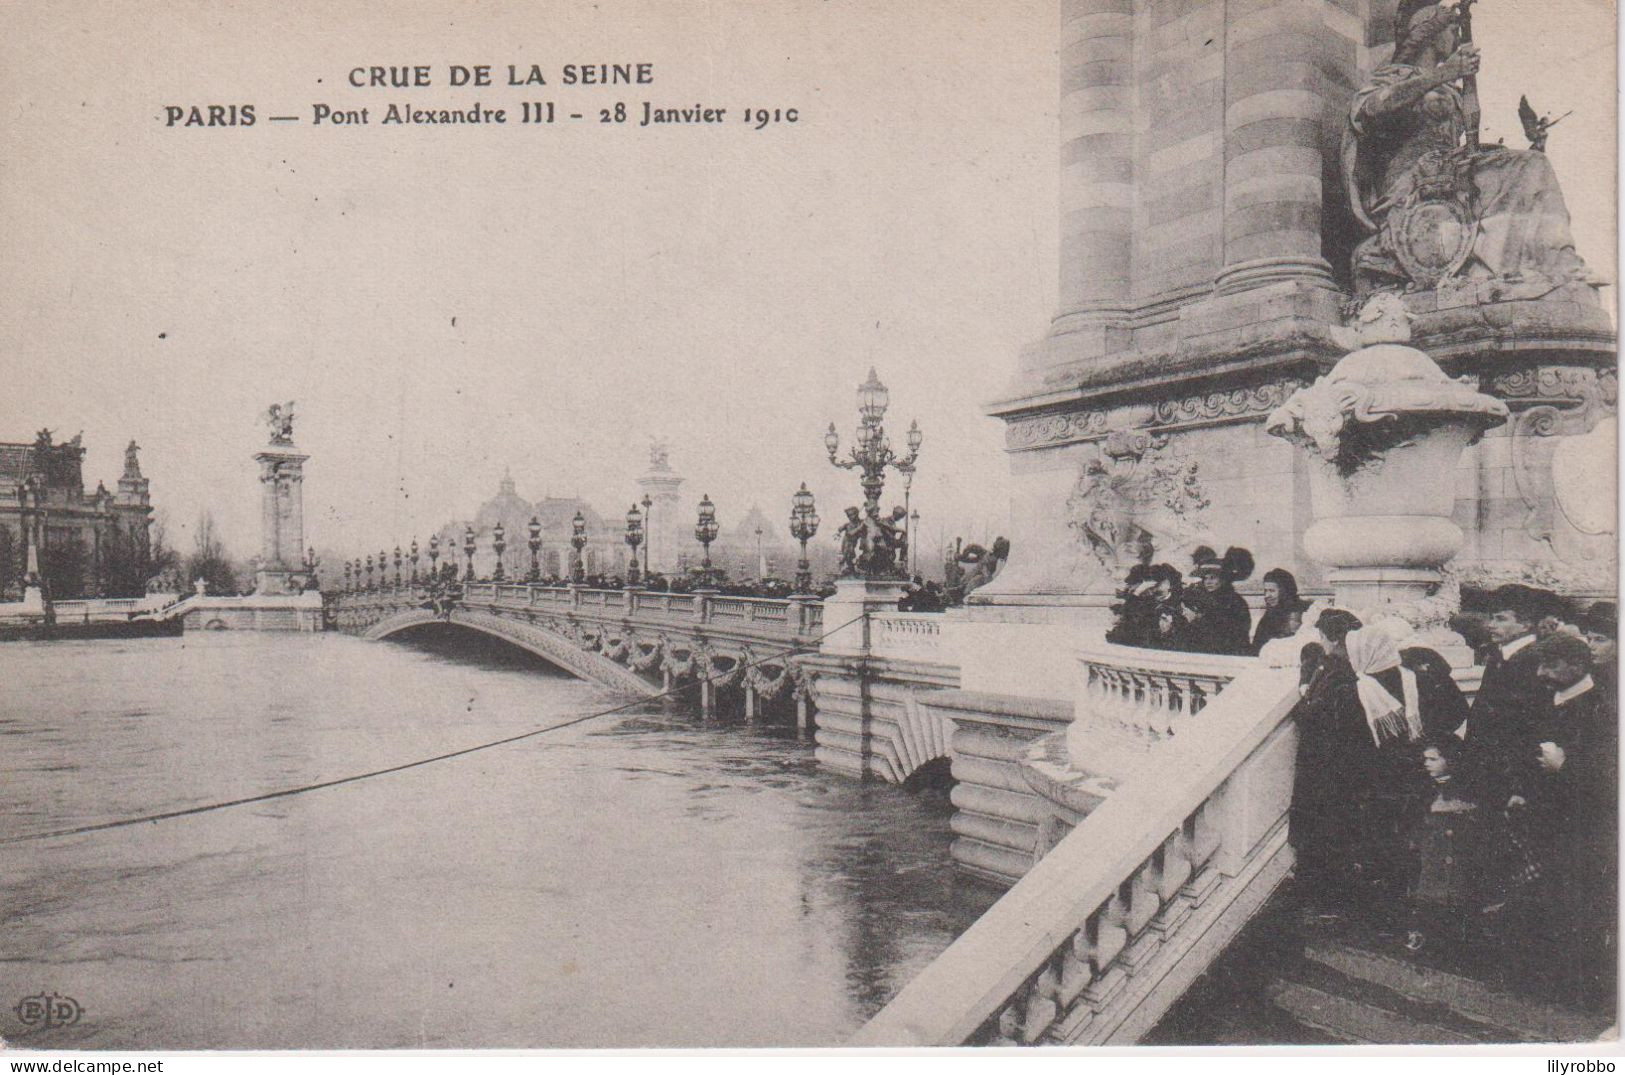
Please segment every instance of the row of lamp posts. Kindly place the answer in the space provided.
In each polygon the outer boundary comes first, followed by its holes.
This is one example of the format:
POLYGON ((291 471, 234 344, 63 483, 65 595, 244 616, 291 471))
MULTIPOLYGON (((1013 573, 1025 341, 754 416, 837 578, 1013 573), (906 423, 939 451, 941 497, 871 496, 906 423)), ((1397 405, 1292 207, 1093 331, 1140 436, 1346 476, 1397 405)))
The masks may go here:
MULTIPOLYGON (((833 421, 823 439, 832 466, 859 470, 867 515, 878 511, 887 466, 900 472, 904 482, 904 519, 909 562, 891 567, 912 573, 918 512, 911 509, 910 492, 923 436, 915 420, 906 434, 907 456, 897 457, 881 425, 889 402, 889 392, 872 367, 867 381, 858 388, 860 421, 854 445, 845 460, 838 457, 840 439, 833 421)), ((790 533, 801 545, 794 589, 800 593, 810 592, 813 584, 806 544, 817 534, 820 522, 813 495, 804 481, 791 498, 790 533)), ((653 502, 647 494, 627 512, 624 539, 629 548, 627 582, 633 586, 648 576, 653 502), (644 548, 641 572, 638 557, 640 544, 644 548)), ((711 561, 710 546, 719 535, 715 504, 703 494, 694 533, 703 549, 701 575, 704 585, 714 584, 717 574, 711 561)), ((574 551, 570 580, 578 584, 585 580, 584 551, 588 543, 586 518, 579 509, 573 518, 570 543, 574 551)), ((370 555, 344 564, 345 591, 374 589, 374 558, 370 555)), ((528 524, 529 570, 526 581, 539 582, 542 523, 534 515, 528 524)), ((505 526, 499 520, 492 531, 492 548, 497 556, 492 581, 507 581, 502 558, 507 546, 505 526)), ((465 582, 476 581, 473 563, 477 538, 471 524, 464 530, 465 582)), ((418 585, 419 547, 414 538, 409 551, 410 585, 418 585)), ((430 579, 438 578, 439 537, 429 539, 430 579)), ((388 556, 381 549, 376 561, 379 589, 387 587, 388 556)), ((402 551, 398 545, 393 554, 395 588, 402 586, 402 551)))

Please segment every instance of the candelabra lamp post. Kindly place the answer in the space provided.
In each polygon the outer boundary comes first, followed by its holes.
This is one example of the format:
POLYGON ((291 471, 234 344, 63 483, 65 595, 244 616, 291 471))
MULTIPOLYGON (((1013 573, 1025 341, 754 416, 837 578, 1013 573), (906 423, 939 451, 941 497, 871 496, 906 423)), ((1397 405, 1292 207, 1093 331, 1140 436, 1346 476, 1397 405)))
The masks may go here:
POLYGON ((803 482, 800 488, 792 497, 792 508, 790 520, 790 533, 800 544, 800 555, 795 581, 795 592, 803 594, 810 593, 812 589, 812 577, 807 552, 807 542, 816 535, 820 521, 815 508, 814 496, 803 482))
MULTIPOLYGON (((832 421, 824 439, 830 463, 838 468, 858 470, 865 499, 864 519, 878 519, 880 500, 884 485, 885 470, 889 467, 903 474, 910 483, 924 437, 916 421, 912 422, 906 436, 908 455, 899 457, 892 448, 884 430, 883 419, 889 404, 889 391, 871 367, 868 380, 857 389, 860 422, 856 432, 856 444, 849 449, 847 459, 839 456, 840 438, 832 421)), ((870 556, 871 564, 860 573, 870 577, 883 577, 895 574, 900 566, 884 558, 876 559, 870 556)), ((868 544, 872 547, 879 534, 869 534, 868 544)))
POLYGON ((540 581, 539 556, 542 525, 534 514, 528 525, 528 545, 530 556, 530 566, 527 581, 534 583, 540 581))
POLYGON ((572 529, 571 544, 574 551, 574 560, 572 565, 571 574, 572 581, 579 584, 585 580, 584 550, 588 542, 586 531, 586 521, 581 511, 578 510, 572 520, 572 529))
POLYGON ((698 508, 698 518, 694 533, 697 540, 702 544, 703 554, 701 577, 704 585, 709 586, 713 584, 714 573, 708 547, 717 538, 719 530, 715 512, 715 504, 704 494, 698 508))
POLYGON ((439 546, 438 535, 432 535, 428 545, 428 554, 431 564, 430 575, 431 581, 438 581, 439 577, 438 568, 439 546))
POLYGON ((388 588, 388 558, 385 550, 381 549, 378 554, 377 564, 378 566, 378 589, 381 592, 388 588))
POLYGON ((506 580, 503 564, 503 554, 506 547, 505 530, 502 523, 498 521, 495 526, 493 533, 493 547, 496 559, 495 567, 492 575, 493 581, 500 583, 506 580))
POLYGON ((643 522, 643 515, 635 502, 627 513, 625 539, 630 551, 627 578, 628 585, 635 586, 640 582, 638 555, 638 547, 644 541, 643 522))
POLYGON ((343 566, 344 592, 348 593, 352 592, 352 570, 350 562, 346 561, 343 566))
POLYGON ((646 578, 650 572, 650 554, 654 533, 652 525, 652 508, 653 502, 650 496, 646 493, 640 502, 642 507, 647 538, 643 547, 643 573, 646 578))
POLYGON ((857 443, 850 449, 846 459, 839 458, 839 436, 832 421, 824 439, 830 462, 839 469, 859 469, 866 507, 878 507, 884 484, 884 471, 888 466, 906 474, 914 468, 923 436, 916 422, 911 423, 907 436, 908 456, 900 457, 893 451, 884 430, 883 419, 889 404, 889 392, 871 367, 868 379, 858 390, 860 421, 856 434, 857 443))
POLYGON ((471 583, 476 581, 473 563, 473 559, 476 548, 476 538, 474 528, 470 525, 465 527, 464 542, 464 548, 466 565, 465 574, 465 581, 471 583))
POLYGON ((372 554, 368 554, 366 561, 366 577, 367 581, 366 588, 368 592, 374 591, 373 576, 374 567, 372 554))
POLYGON ((352 560, 353 570, 353 582, 355 592, 363 592, 363 585, 362 562, 359 557, 352 560))
POLYGON ((394 575, 394 586, 398 591, 402 585, 402 569, 403 557, 401 548, 398 544, 393 551, 393 561, 395 570, 394 575))
POLYGON ((410 583, 412 587, 418 586, 420 580, 418 567, 420 559, 419 546, 414 536, 409 548, 409 556, 411 565, 410 576, 410 583))

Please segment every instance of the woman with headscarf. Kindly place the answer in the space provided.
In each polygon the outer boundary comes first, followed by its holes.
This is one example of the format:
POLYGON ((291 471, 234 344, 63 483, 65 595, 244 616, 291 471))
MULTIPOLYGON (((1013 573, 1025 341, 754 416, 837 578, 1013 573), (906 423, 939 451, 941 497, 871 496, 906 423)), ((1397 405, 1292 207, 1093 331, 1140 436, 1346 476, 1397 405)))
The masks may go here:
POLYGON ((1298 629, 1291 624, 1295 613, 1301 615, 1302 610, 1295 578, 1290 572, 1282 568, 1273 568, 1262 576, 1264 608, 1252 637, 1251 652, 1258 654, 1265 644, 1275 639, 1289 637, 1298 629))
POLYGON ((1316 624, 1323 636, 1323 657, 1294 713, 1300 735, 1291 817, 1291 837, 1299 862, 1298 876, 1307 892, 1338 914, 1355 907, 1399 909, 1408 872, 1400 826, 1423 778, 1414 755, 1422 735, 1421 694, 1416 675, 1403 666, 1395 639, 1383 630, 1363 627, 1354 615, 1336 609, 1323 612, 1316 624))

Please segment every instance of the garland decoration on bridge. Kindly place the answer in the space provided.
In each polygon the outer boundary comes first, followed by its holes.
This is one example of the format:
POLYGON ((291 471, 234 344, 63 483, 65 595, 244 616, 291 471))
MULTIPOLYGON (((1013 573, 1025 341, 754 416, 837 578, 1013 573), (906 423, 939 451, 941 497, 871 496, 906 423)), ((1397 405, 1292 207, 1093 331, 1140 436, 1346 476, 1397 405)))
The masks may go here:
POLYGON ((708 646, 702 646, 694 652, 700 664, 701 678, 718 688, 731 686, 742 678, 745 666, 744 660, 739 657, 714 651, 708 646), (733 662, 726 671, 719 671, 719 666, 717 662, 719 658, 733 662))
POLYGON ((667 647, 667 641, 664 636, 659 636, 651 642, 646 644, 640 639, 634 639, 627 655, 627 665, 636 671, 645 672, 659 664, 667 647))
POLYGON ((668 640, 664 646, 664 659, 661 665, 663 672, 670 674, 675 680, 696 673, 696 650, 692 648, 681 651, 668 640), (684 652, 688 655, 679 659, 678 652, 684 652))
POLYGON ((625 637, 611 641, 608 631, 600 631, 598 645, 598 652, 609 659, 619 661, 628 654, 628 643, 625 637))
POLYGON ((765 699, 776 698, 795 679, 794 665, 785 659, 779 666, 781 671, 776 675, 768 675, 765 670, 768 666, 768 658, 758 658, 748 646, 740 659, 743 664, 745 683, 759 696, 765 699))

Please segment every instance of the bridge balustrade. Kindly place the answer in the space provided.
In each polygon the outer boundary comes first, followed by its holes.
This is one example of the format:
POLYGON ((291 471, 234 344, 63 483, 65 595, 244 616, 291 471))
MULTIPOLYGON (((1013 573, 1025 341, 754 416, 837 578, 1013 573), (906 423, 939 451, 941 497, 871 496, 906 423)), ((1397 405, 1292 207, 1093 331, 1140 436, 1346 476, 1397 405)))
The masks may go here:
POLYGON ((1001 899, 859 1031, 852 1044, 875 1046, 1131 1042, 1148 1030, 1277 885, 1292 861, 1285 834, 1297 733, 1286 717, 1298 696, 1295 669, 1264 668, 1257 660, 1167 653, 1104 646, 1080 654, 1085 680, 1074 725, 1030 745, 1021 773, 1048 809, 1035 865, 1001 899), (1145 745, 1143 763, 1103 782, 1089 771, 1096 761, 1092 731, 1116 726, 1133 731, 1145 745))
POLYGON ((871 624, 871 648, 875 656, 906 660, 938 662, 945 662, 942 634, 943 615, 939 613, 919 613, 897 612, 872 615, 871 624))

